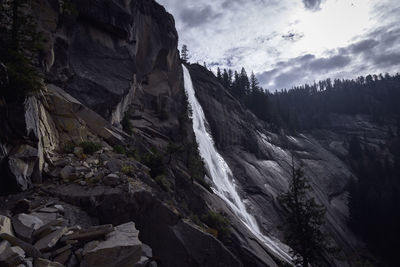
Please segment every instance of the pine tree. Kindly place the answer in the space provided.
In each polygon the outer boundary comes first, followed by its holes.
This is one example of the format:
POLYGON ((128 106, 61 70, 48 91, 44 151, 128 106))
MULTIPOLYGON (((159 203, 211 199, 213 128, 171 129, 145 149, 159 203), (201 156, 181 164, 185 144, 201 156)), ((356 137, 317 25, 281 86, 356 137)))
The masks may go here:
POLYGON ((218 66, 217 71, 217 78, 219 82, 222 82, 222 77, 220 68, 218 66))
POLYGON ((287 244, 293 249, 292 253, 295 260, 295 264, 299 266, 308 267, 310 263, 317 266, 321 259, 320 256, 322 251, 328 249, 325 235, 322 232, 321 227, 324 223, 325 209, 320 205, 318 205, 313 197, 309 197, 308 193, 311 188, 304 176, 304 174, 301 168, 295 168, 293 160, 292 161, 292 178, 290 182, 289 191, 283 194, 280 198, 283 204, 289 211, 287 218, 287 223, 285 231, 285 237, 287 244))
POLYGON ((184 44, 183 46, 182 44, 181 57, 182 61, 187 62, 188 62, 189 58, 190 60, 189 51, 186 44, 184 44))
POLYGON ((250 82, 246 71, 244 67, 242 67, 240 75, 240 84, 244 92, 244 95, 248 95, 250 91, 250 82))
POLYGON ((254 72, 252 72, 250 78, 250 88, 251 92, 255 92, 259 90, 259 84, 258 80, 257 80, 255 75, 254 72))
POLYGON ((225 88, 229 88, 230 86, 229 77, 228 73, 226 69, 223 70, 222 79, 222 84, 225 88))
POLYGON ((1 90, 0 95, 9 101, 19 101, 23 100, 27 93, 38 90, 42 88, 42 83, 38 68, 38 56, 42 49, 42 38, 37 30, 37 26, 31 14, 32 13, 31 2, 27 0, 4 0, 0 2, 0 61, 6 65, 9 78, 8 87, 1 90))

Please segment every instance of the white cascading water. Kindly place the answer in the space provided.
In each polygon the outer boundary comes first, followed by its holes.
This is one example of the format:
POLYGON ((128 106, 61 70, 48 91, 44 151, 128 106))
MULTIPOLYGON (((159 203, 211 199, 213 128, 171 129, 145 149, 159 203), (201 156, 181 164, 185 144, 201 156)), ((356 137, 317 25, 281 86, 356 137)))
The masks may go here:
POLYGON ((236 189, 236 185, 231 171, 228 165, 216 149, 211 134, 209 134, 206 127, 208 124, 201 106, 196 98, 190 74, 187 68, 183 64, 184 80, 184 86, 192 112, 193 127, 195 135, 199 148, 200 155, 202 158, 214 184, 212 188, 215 194, 225 201, 232 210, 245 226, 279 258, 291 264, 292 259, 285 249, 280 248, 278 244, 268 237, 262 234, 254 217, 248 213, 245 206, 236 189))

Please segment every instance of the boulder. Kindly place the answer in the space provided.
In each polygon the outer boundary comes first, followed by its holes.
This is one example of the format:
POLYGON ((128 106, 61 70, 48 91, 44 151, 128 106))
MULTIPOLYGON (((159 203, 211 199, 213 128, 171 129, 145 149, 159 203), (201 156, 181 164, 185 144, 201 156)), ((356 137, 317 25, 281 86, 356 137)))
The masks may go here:
POLYGON ((0 215, 0 234, 4 233, 8 234, 12 236, 14 236, 13 231, 11 225, 11 220, 10 218, 6 216, 0 215))
POLYGON ((71 159, 67 157, 65 158, 63 158, 55 162, 54 165, 56 167, 64 167, 71 164, 71 159))
POLYGON ((121 170, 123 166, 122 162, 119 160, 111 157, 107 157, 109 158, 105 161, 105 167, 109 169, 112 172, 117 172, 121 170))
POLYGON ((65 210, 63 206, 58 204, 55 204, 57 205, 53 205, 55 206, 53 207, 57 209, 59 213, 64 214, 65 210))
POLYGON ((13 267, 23 263, 24 257, 25 257, 25 253, 21 248, 16 246, 12 247, 8 241, 5 240, 0 243, 0 266, 8 267, 13 267))
POLYGON ((110 174, 106 176, 103 179, 103 183, 108 186, 116 186, 118 185, 120 181, 120 177, 116 174, 110 174))
POLYGON ((67 232, 68 228, 66 227, 62 227, 54 231, 48 235, 37 241, 34 245, 39 251, 44 252, 49 250, 56 245, 60 238, 67 232))
POLYGON ((115 231, 107 234, 105 241, 100 242, 93 248, 85 253, 81 266, 105 266, 109 267, 116 266, 132 266, 140 260, 142 252, 142 245, 138 237, 139 231, 135 227, 133 221, 125 224, 115 227, 115 231))
POLYGON ((57 214, 55 213, 36 212, 32 212, 31 215, 34 216, 35 216, 42 220, 44 224, 46 224, 57 219, 57 214))
POLYGON ((65 166, 60 172, 60 174, 59 174, 62 179, 67 179, 71 178, 75 171, 75 168, 72 166, 65 166))
POLYGON ((12 224, 17 237, 18 237, 23 240, 30 243, 32 240, 32 235, 34 231, 38 229, 44 224, 42 220, 35 216, 26 214, 22 213, 12 217, 12 224))

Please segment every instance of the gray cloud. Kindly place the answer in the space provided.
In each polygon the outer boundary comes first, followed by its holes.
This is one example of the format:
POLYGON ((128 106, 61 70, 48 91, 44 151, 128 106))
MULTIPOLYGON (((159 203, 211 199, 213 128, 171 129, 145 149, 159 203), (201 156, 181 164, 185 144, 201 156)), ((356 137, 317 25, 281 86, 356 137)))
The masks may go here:
POLYGON ((289 88, 295 85, 303 83, 310 82, 307 78, 313 76, 324 75, 339 68, 343 68, 349 65, 352 61, 350 56, 336 54, 332 56, 322 58, 318 58, 311 54, 308 54, 290 59, 287 61, 282 61, 275 64, 275 68, 257 75, 257 77, 262 85, 267 85, 272 82, 274 84, 274 88, 267 88, 275 90, 285 88, 289 88))
POLYGON ((278 88, 282 89, 285 88, 290 88, 303 77, 304 73, 300 70, 298 69, 294 70, 294 69, 287 72, 282 73, 277 76, 276 76, 274 81, 275 83, 275 87, 278 88))
POLYGON ((400 53, 396 52, 394 52, 392 53, 382 54, 376 55, 372 57, 373 62, 377 65, 383 67, 391 66, 400 65, 400 53))
POLYGON ((206 6, 199 8, 186 8, 188 7, 183 8, 181 12, 180 13, 180 17, 184 24, 189 27, 196 27, 214 20, 219 17, 221 16, 221 14, 217 12, 214 11, 210 5, 206 5, 206 6))
POLYGON ((357 54, 369 51, 375 47, 380 43, 374 39, 366 39, 351 45, 349 47, 352 53, 356 53, 357 54))
POLYGON ((341 68, 346 66, 351 62, 351 58, 347 56, 340 55, 336 55, 331 57, 325 58, 320 58, 312 60, 308 65, 309 70, 316 71, 316 72, 321 71, 329 71, 334 69, 341 68))
POLYGON ((302 0, 303 3, 305 7, 306 8, 310 10, 315 11, 320 9, 320 6, 323 0, 302 0))

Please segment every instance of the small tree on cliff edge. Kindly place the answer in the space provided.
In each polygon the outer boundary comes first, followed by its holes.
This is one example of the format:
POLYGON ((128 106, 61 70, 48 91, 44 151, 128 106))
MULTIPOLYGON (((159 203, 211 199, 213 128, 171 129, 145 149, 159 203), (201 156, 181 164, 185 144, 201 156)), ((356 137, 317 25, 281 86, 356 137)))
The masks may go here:
POLYGON ((189 58, 190 58, 189 56, 189 52, 187 47, 188 46, 184 44, 182 47, 181 54, 181 58, 184 62, 188 62, 189 58))
POLYGON ((329 250, 325 235, 321 230, 321 226, 324 224, 325 210, 322 206, 317 204, 314 198, 307 196, 307 192, 311 189, 310 186, 304 177, 304 174, 301 168, 295 168, 293 160, 292 161, 292 177, 290 184, 289 191, 283 194, 280 199, 285 207, 289 210, 285 232, 285 239, 288 245, 293 249, 292 253, 296 265, 299 266, 307 267, 311 264, 319 266, 321 258, 321 252, 324 250, 329 250))

